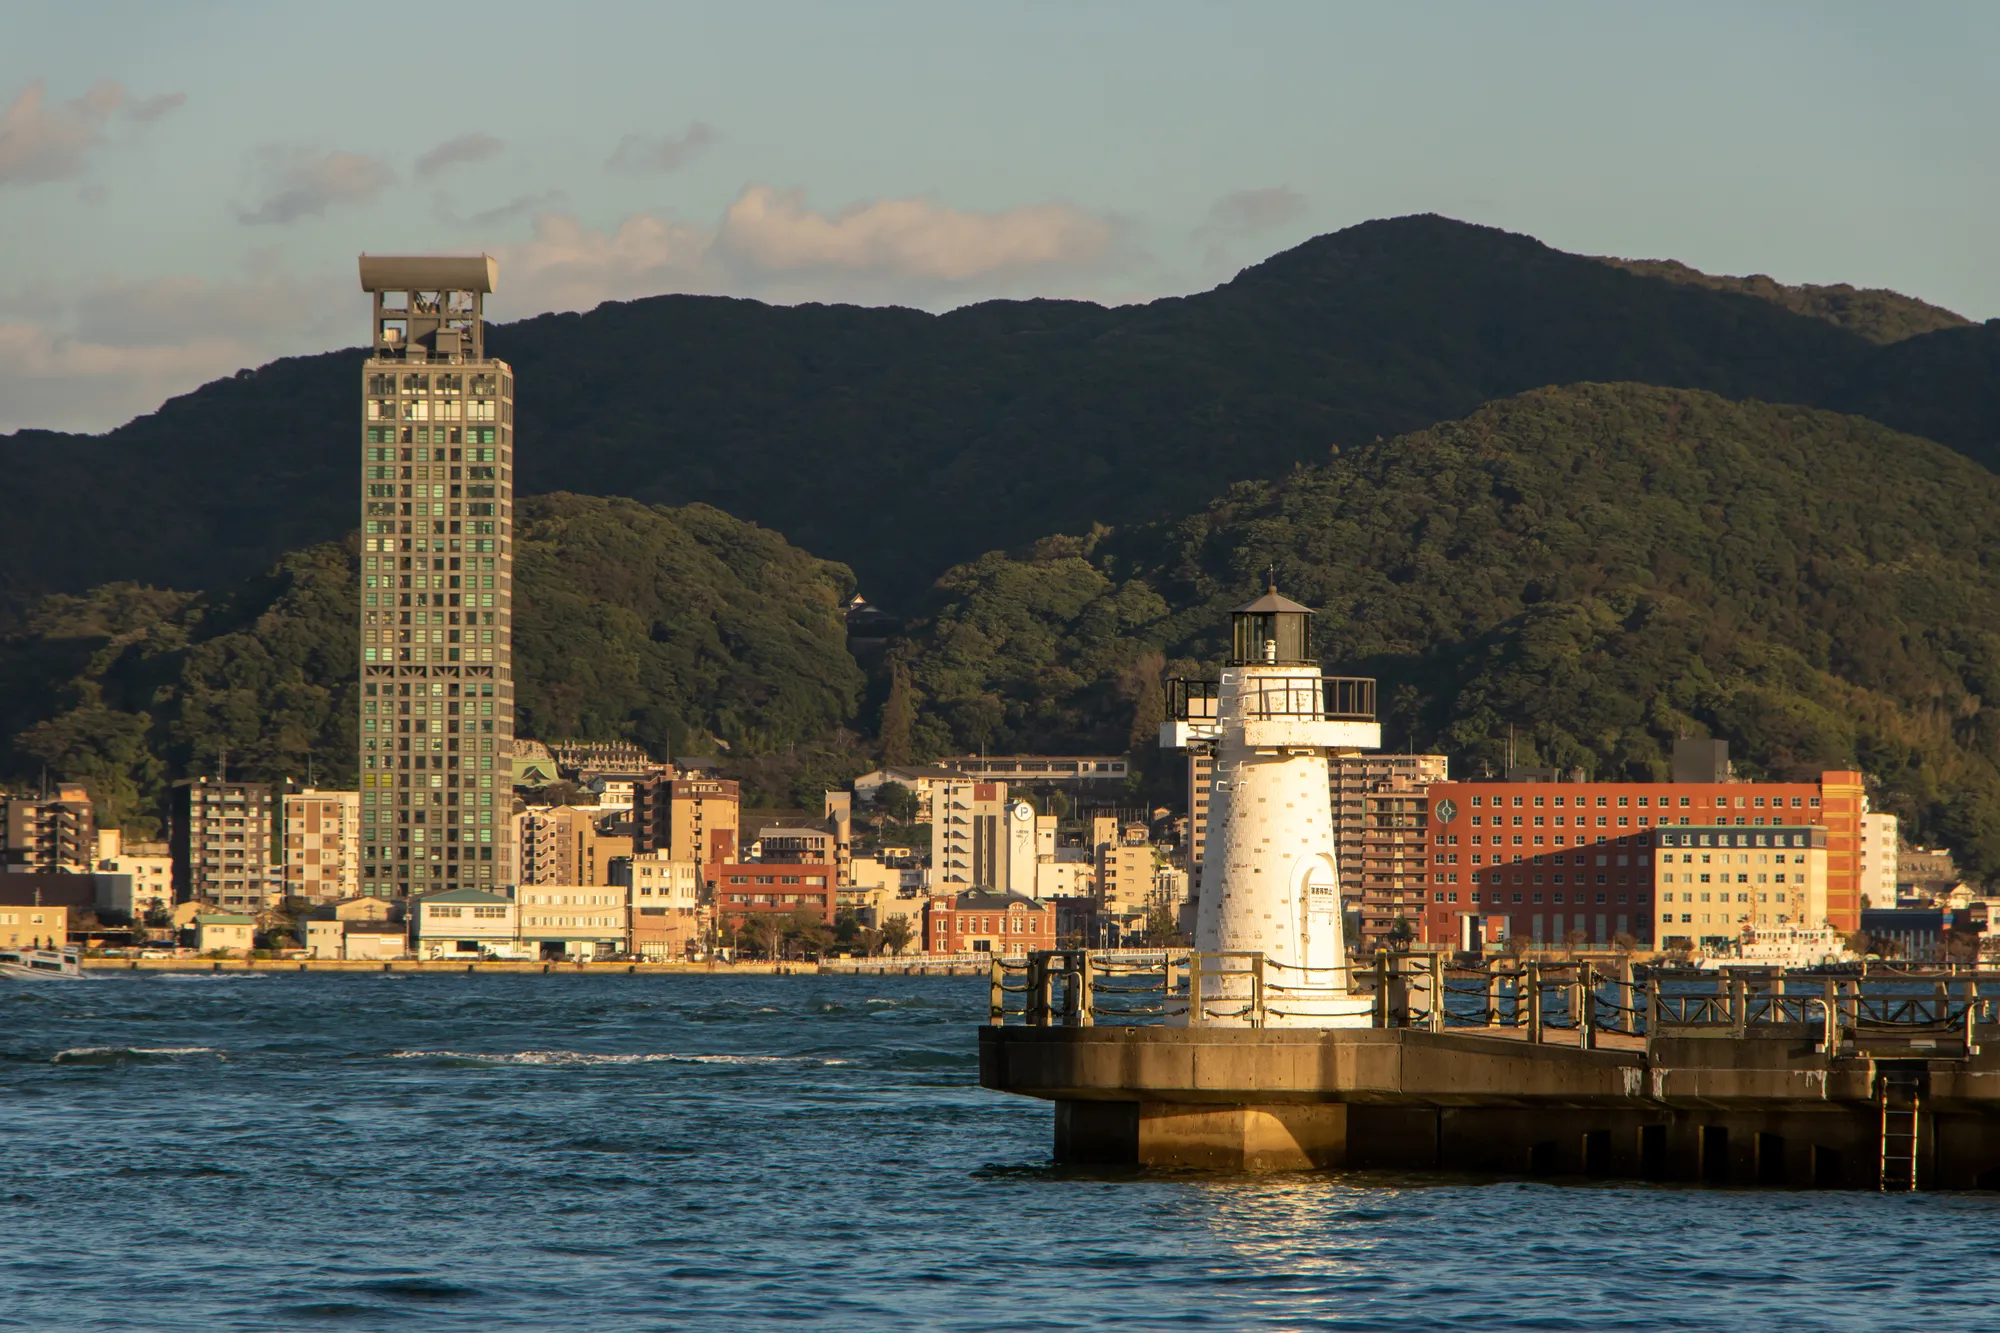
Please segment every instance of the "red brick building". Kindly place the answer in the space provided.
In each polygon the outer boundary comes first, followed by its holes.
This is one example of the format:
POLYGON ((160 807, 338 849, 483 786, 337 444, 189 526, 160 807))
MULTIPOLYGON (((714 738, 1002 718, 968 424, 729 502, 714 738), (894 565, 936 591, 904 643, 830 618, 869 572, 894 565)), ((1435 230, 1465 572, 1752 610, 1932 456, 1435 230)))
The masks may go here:
POLYGON ((1827 829, 1826 912, 1829 924, 1847 931, 1859 926, 1859 835, 1862 789, 1858 772, 1824 772, 1821 783, 1671 783, 1451 782, 1433 784, 1428 791, 1429 883, 1423 942, 1443 948, 1470 948, 1504 938, 1527 937, 1540 947, 1555 948, 1580 935, 1585 947, 1607 946, 1621 933, 1650 948, 1656 945, 1651 832, 1660 826, 1823 826, 1827 829))
POLYGON ((738 925, 752 914, 788 914, 801 910, 815 912, 829 927, 836 921, 835 868, 829 865, 764 862, 724 862, 706 868, 714 888, 714 912, 718 921, 738 925))
POLYGON ((956 895, 938 895, 931 898, 924 920, 924 950, 929 953, 988 952, 1011 956, 1056 947, 1056 910, 1053 902, 1042 902, 1017 894, 974 890, 956 895))

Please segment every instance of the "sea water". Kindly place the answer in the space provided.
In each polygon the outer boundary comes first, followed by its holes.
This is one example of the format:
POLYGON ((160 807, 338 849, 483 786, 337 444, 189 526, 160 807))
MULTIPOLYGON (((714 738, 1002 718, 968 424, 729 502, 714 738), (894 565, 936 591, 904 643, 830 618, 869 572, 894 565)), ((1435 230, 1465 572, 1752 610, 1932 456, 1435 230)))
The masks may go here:
POLYGON ((2000 1329, 2000 1196, 1759 1191, 1344 1173, 1253 1176, 1066 1170, 1050 1163, 1050 1107, 976 1087, 976 1031, 987 998, 983 980, 852 977, 369 974, 98 975, 86 981, 0 982, 0 1328, 51 1329, 1274 1329, 2000 1329))

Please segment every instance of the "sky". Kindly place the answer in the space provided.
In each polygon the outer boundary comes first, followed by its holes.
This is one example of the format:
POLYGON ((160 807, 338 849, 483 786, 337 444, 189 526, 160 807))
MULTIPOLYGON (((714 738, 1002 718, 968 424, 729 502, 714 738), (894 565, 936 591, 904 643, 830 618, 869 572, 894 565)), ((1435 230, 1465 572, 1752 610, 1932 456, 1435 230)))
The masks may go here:
POLYGON ((380 6, 0 0, 0 426, 101 431, 240 366, 364 341, 369 316, 353 267, 357 253, 490 252, 501 262, 496 320, 675 291, 945 309, 990 297, 1059 296, 1122 303, 1209 288, 1279 249, 1372 218, 1428 211, 1523 232, 1571 252, 1680 260, 1711 272, 1889 287, 1982 319, 2000 315, 1991 221, 2000 213, 2000 4, 1401 2, 890 3, 772 0, 380 6))

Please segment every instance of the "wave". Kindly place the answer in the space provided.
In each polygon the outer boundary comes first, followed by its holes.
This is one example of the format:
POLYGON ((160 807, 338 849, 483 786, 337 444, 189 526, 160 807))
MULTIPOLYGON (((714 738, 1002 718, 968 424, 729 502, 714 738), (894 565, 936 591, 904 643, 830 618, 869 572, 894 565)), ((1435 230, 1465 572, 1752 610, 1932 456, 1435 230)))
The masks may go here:
POLYGON ((141 1048, 137 1047, 96 1046, 62 1050, 52 1057, 49 1063, 61 1065, 90 1066, 111 1066, 168 1060, 180 1056, 203 1054, 217 1054, 214 1048, 202 1046, 141 1048))
POLYGON ((829 1057, 732 1054, 635 1053, 608 1054, 559 1050, 532 1050, 509 1053, 479 1053, 444 1050, 391 1051, 387 1058, 457 1061, 480 1065, 570 1066, 651 1064, 779 1065, 800 1064, 823 1066, 847 1065, 851 1061, 829 1057))

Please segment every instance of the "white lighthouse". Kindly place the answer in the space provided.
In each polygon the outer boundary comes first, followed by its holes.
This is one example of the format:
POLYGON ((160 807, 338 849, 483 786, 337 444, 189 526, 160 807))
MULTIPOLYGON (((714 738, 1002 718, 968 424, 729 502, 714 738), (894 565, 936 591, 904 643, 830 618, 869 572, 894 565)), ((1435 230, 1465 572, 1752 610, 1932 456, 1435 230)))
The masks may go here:
MULTIPOLYGON (((1239 951, 1263 954, 1266 1026, 1368 1026, 1370 1001, 1348 996, 1336 843, 1332 822, 1327 757, 1330 752, 1380 748, 1380 727, 1374 716, 1373 681, 1323 677, 1312 646, 1312 611, 1279 595, 1274 583, 1263 596, 1232 613, 1232 655, 1218 682, 1190 682, 1175 701, 1178 714, 1162 726, 1162 747, 1208 745, 1214 753, 1207 814, 1207 843, 1199 890, 1195 941, 1198 952, 1239 951)), ((1189 1015, 1193 1025, 1249 1025, 1249 977, 1239 973, 1206 980, 1201 1013, 1189 1015)))

